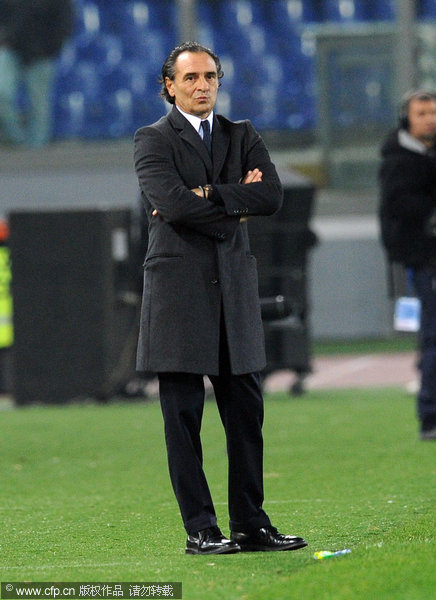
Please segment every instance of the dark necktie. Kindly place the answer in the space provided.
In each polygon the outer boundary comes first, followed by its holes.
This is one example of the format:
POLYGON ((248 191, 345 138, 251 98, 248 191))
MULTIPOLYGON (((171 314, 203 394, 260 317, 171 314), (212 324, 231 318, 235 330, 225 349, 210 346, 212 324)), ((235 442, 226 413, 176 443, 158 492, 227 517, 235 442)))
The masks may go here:
POLYGON ((212 151, 211 144, 211 137, 210 124, 208 120, 204 120, 200 122, 203 130, 203 140, 206 146, 210 156, 211 156, 212 151))

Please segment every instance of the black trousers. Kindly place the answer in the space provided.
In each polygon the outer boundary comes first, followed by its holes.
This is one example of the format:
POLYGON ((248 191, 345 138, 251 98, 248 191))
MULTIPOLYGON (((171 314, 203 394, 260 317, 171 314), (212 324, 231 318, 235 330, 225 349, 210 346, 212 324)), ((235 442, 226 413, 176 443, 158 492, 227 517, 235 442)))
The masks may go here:
POLYGON ((431 267, 424 267, 415 269, 414 282, 417 294, 421 302, 421 318, 420 341, 421 358, 420 362, 421 378, 421 385, 417 400, 417 406, 418 416, 422 430, 429 430, 436 427, 436 269, 431 267))
MULTIPOLYGON (((225 332, 222 332, 220 346, 220 375, 209 377, 213 387, 220 416, 226 433, 228 461, 228 501, 231 531, 245 531, 270 525, 270 521, 262 507, 264 497, 263 488, 263 440, 262 436, 263 414, 263 400, 259 377, 256 373, 231 375, 225 332)), ((164 420, 169 469, 172 484, 180 509, 184 525, 189 534, 217 524, 217 520, 212 498, 203 468, 202 446, 200 436, 205 394, 203 375, 184 373, 159 373, 160 399, 164 420)))

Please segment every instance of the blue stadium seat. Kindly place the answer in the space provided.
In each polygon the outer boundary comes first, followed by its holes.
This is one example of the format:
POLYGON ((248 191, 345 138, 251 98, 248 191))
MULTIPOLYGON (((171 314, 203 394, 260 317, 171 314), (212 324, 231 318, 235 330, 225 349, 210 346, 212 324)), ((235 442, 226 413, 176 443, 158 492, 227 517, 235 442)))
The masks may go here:
POLYGON ((166 112, 169 106, 164 100, 159 97, 159 88, 152 85, 144 96, 134 98, 133 107, 133 129, 135 130, 140 127, 151 124, 161 118, 166 112))
POLYGON ((84 129, 85 115, 85 102, 83 93, 79 92, 72 92, 71 94, 67 93, 58 95, 53 110, 53 137, 56 139, 66 139, 74 137, 80 137, 84 129))
POLYGON ((101 18, 100 9, 97 3, 88 0, 84 0, 79 2, 77 1, 73 4, 75 17, 74 22, 74 35, 87 34, 93 34, 101 30, 101 18))
POLYGON ((363 21, 367 20, 366 6, 364 0, 323 0, 320 4, 320 14, 323 21, 335 21, 344 23, 351 22, 363 21))
POLYGON ((436 20, 436 0, 421 0, 418 4, 418 17, 423 19, 427 19, 436 20))
POLYGON ((74 92, 80 92, 84 94, 86 98, 97 99, 100 95, 101 86, 97 67, 91 62, 84 61, 82 62, 74 63, 68 71, 68 69, 58 70, 55 78, 54 87, 56 94, 62 94, 74 92))
POLYGON ((259 25, 264 23, 263 3, 255 0, 223 0, 218 4, 219 12, 219 17, 222 25, 228 29, 234 28, 239 29, 255 24, 259 25))
POLYGON ((197 40, 203 45, 210 48, 219 54, 225 53, 225 44, 221 43, 222 39, 221 32, 219 25, 217 26, 217 20, 216 9, 214 9, 211 3, 203 0, 198 3, 197 8, 197 40))
POLYGON ((341 64, 333 65, 331 93, 332 93, 332 105, 335 109, 332 115, 336 127, 344 129, 351 127, 366 125, 383 124, 392 120, 392 109, 389 90, 392 80, 389 65, 351 65, 347 67, 341 64))
POLYGON ((93 102, 80 91, 75 91, 70 93, 60 94, 57 98, 54 107, 54 138, 61 139, 76 137, 91 139, 105 137, 106 133, 102 126, 103 108, 103 104, 93 102))
POLYGON ((148 87, 148 75, 146 69, 144 69, 142 61, 125 60, 113 68, 102 73, 101 78, 101 88, 104 93, 112 93, 122 89, 127 89, 135 96, 145 95, 148 87))
POLYGON ((123 49, 123 53, 125 57, 130 59, 141 58, 144 62, 144 66, 150 71, 159 72, 162 65, 168 54, 176 44, 176 40, 174 31, 165 32, 157 29, 148 31, 146 34, 139 34, 123 35, 121 41, 123 49))
POLYGON ((102 124, 106 136, 113 138, 117 138, 127 136, 133 136, 134 131, 133 110, 133 97, 129 89, 121 88, 105 96, 102 124))
POLYGON ((271 0, 267 5, 267 19, 273 26, 276 31, 281 29, 284 31, 294 30, 296 26, 303 24, 311 23, 319 21, 319 15, 316 4, 314 0, 271 0))
MULTIPOLYGON (((111 32, 119 34, 126 34, 130 31, 133 35, 137 32, 146 32, 152 28, 150 11, 148 2, 137 2, 129 1, 127 2, 119 2, 110 4, 107 11, 107 20, 108 28, 111 32)), ((154 24, 155 29, 158 24, 154 24)))
POLYGON ((363 96, 363 117, 367 122, 379 125, 383 125, 388 122, 392 122, 392 100, 389 87, 392 82, 392 75, 390 67, 385 64, 374 64, 366 69, 366 72, 362 75, 364 95, 363 96))
POLYGON ((93 63, 87 62, 74 63, 71 69, 58 70, 55 80, 54 93, 54 128, 56 137, 97 137, 102 134, 99 124, 101 118, 103 100, 97 67, 93 63))
POLYGON ((226 47, 234 53, 248 52, 260 54, 265 50, 266 40, 265 17, 263 10, 263 3, 252 0, 225 0, 218 5, 218 11, 216 23, 216 27, 220 33, 219 37, 218 50, 220 52, 226 47))
POLYGON ((312 74, 306 70, 294 73, 287 62, 282 60, 280 56, 268 53, 264 55, 264 60, 260 63, 258 58, 247 54, 232 57, 222 56, 222 62, 225 73, 222 87, 219 93, 218 110, 236 120, 248 118, 260 129, 302 129, 314 126, 315 110, 315 104, 314 97, 310 97, 309 92, 313 89, 310 78, 312 74), (230 70, 230 78, 225 75, 230 70))
POLYGON ((102 33, 90 34, 85 33, 75 37, 72 43, 77 63, 85 61, 99 66, 99 68, 105 67, 110 68, 117 64, 121 61, 123 51, 121 42, 116 36, 102 33))
POLYGON ((305 130, 310 130, 314 128, 316 123, 316 103, 315 90, 312 82, 309 77, 305 80, 301 74, 291 75, 286 83, 283 87, 278 101, 280 114, 282 114, 281 128, 298 131, 305 130))
POLYGON ((176 3, 168 0, 125 0, 121 1, 113 0, 105 0, 106 2, 104 11, 107 30, 110 32, 124 35, 130 32, 134 35, 157 29, 163 31, 176 28, 176 3))
POLYGON ((391 20, 395 19, 396 13, 396 0, 375 0, 372 2, 370 2, 367 8, 367 14, 369 19, 374 20, 391 20))

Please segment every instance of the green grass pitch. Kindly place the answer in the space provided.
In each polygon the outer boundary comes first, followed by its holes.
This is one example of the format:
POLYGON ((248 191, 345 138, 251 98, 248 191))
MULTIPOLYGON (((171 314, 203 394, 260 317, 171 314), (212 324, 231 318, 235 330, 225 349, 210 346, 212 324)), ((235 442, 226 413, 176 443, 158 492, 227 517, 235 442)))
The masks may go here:
MULTIPOLYGON (((299 599, 372 600, 429 600, 436 597, 436 549, 434 536, 436 523, 436 442, 418 440, 414 399, 399 389, 311 391, 296 399, 284 394, 268 395, 265 400, 265 507, 280 532, 304 535, 310 546, 296 552, 256 553, 202 557, 184 555, 185 535, 169 483, 160 410, 158 402, 69 405, 56 407, 29 407, 1 412, 0 495, 0 581, 87 582, 182 581, 184 600, 288 600, 299 599), (313 559, 314 551, 350 548, 352 554, 320 561, 313 559)), ((206 470, 223 532, 228 533, 225 441, 214 401, 206 402, 203 431, 206 470)))

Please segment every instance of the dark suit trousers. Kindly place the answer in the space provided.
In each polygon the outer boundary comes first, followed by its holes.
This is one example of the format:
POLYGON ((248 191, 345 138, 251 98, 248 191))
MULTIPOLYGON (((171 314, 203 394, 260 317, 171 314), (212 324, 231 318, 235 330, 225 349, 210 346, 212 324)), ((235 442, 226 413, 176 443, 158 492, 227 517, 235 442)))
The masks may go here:
MULTIPOLYGON (((228 500, 231 530, 244 531, 269 525, 270 521, 263 509, 263 442, 262 435, 263 413, 263 400, 258 374, 231 375, 224 327, 221 326, 220 357, 220 375, 208 376, 213 386, 219 412, 226 434, 229 469, 228 500)), ((204 471, 200 433, 204 404, 204 381, 202 375, 183 373, 159 373, 160 398, 165 427, 165 433, 171 482, 178 502, 185 527, 189 534, 217 524, 216 515, 211 495, 204 471)))

